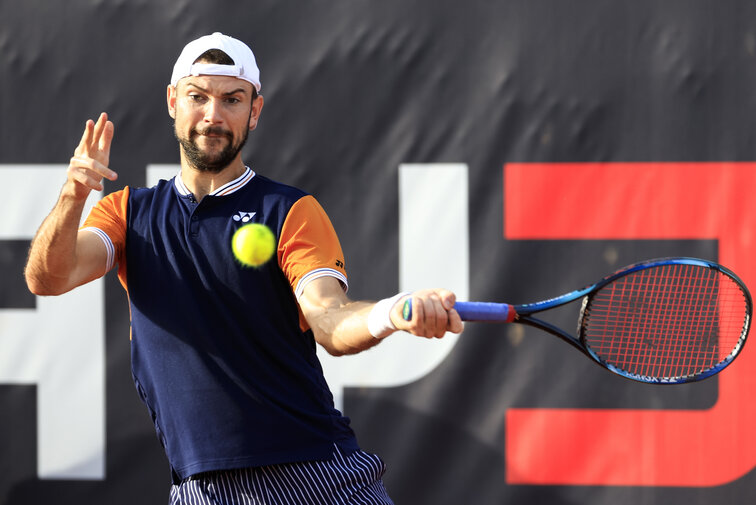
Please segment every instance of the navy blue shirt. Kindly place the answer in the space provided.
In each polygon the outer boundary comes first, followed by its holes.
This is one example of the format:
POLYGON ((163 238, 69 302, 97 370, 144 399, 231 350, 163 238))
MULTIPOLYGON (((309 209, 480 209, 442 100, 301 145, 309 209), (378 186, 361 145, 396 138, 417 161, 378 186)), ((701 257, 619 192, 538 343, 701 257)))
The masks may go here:
POLYGON ((287 239, 295 228, 306 234, 306 221, 291 216, 293 208, 320 208, 310 195, 249 172, 197 202, 179 180, 162 181, 153 188, 126 189, 119 195, 109 195, 91 214, 84 226, 99 228, 111 242, 129 296, 132 330, 132 371, 139 394, 149 410, 177 481, 200 472, 330 458, 335 444, 349 452, 358 448, 348 420, 335 408, 318 359, 313 334, 302 321, 291 278, 330 274, 345 282, 342 257, 289 268, 280 255, 260 268, 245 268, 234 259, 230 246, 232 234, 246 222, 262 222, 271 228, 279 241, 287 239), (114 238, 116 225, 125 218, 125 239, 114 238), (298 219, 297 226, 287 225, 287 219, 298 219))

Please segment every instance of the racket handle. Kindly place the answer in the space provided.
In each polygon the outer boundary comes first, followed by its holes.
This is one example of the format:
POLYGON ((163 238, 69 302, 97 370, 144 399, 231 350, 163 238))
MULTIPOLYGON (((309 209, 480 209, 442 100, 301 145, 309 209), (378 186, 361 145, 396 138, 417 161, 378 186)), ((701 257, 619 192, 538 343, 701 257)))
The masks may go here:
POLYGON ((484 322, 493 322, 510 323, 514 321, 517 315, 513 306, 509 304, 485 302, 457 302, 454 307, 460 315, 463 321, 473 322, 477 321, 484 322))
MULTIPOLYGON (((454 307, 457 311, 463 321, 474 322, 495 322, 510 323, 514 321, 517 315, 516 311, 512 305, 500 303, 480 302, 456 302, 454 307)), ((403 318, 408 321, 412 319, 412 298, 407 298, 404 303, 403 308, 403 318)))

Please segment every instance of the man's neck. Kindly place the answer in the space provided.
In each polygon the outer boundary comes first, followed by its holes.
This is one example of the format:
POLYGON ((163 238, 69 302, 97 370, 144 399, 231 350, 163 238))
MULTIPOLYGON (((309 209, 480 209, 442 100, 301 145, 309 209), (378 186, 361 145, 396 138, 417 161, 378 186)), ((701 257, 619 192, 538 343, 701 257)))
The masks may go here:
POLYGON ((193 194, 195 199, 199 202, 208 194, 228 183, 238 178, 245 172, 246 167, 239 156, 233 162, 219 172, 215 173, 202 171, 198 170, 182 159, 180 176, 182 181, 188 190, 193 194))

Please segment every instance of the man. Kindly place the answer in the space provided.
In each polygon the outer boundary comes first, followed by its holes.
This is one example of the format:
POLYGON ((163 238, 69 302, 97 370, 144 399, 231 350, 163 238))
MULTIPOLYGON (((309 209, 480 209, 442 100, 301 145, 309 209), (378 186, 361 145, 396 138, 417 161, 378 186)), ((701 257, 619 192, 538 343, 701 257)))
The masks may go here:
POLYGON ((103 190, 102 179, 115 180, 118 175, 108 167, 114 127, 103 112, 96 122, 89 120, 68 168, 68 177, 57 203, 32 242, 25 273, 29 289, 37 295, 58 295, 104 275, 117 264, 119 278, 128 294, 131 317, 132 366, 136 387, 151 415, 172 469, 171 503, 392 503, 381 483, 384 467, 379 457, 360 451, 348 420, 335 409, 315 352, 315 341, 333 355, 357 353, 375 345, 398 329, 429 338, 463 330, 451 291, 429 290, 395 296, 375 303, 350 301, 345 294, 347 280, 341 248, 328 217, 315 199, 303 191, 271 181, 246 167, 240 156, 249 131, 256 128, 264 103, 254 54, 244 43, 216 32, 189 43, 178 57, 167 93, 167 103, 180 147, 181 171, 172 181, 162 181, 153 188, 125 188, 103 198, 78 229, 84 203, 91 190, 103 190), (242 224, 241 213, 269 226, 278 238, 276 259, 259 268, 245 268, 233 260, 230 244, 233 233, 242 224), (410 296, 413 306, 411 322, 402 318, 401 307, 410 296))

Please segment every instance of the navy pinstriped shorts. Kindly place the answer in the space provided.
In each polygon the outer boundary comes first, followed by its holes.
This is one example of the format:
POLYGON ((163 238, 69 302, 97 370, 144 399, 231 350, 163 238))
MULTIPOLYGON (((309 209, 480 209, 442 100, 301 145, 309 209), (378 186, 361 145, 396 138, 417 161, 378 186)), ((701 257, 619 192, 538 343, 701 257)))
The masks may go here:
POLYGON ((378 456, 359 451, 346 456, 336 449, 332 460, 286 464, 227 471, 210 472, 190 477, 170 489, 170 505, 341 505, 352 504, 375 505, 394 505, 385 489, 381 478, 385 471, 385 464, 378 456))

